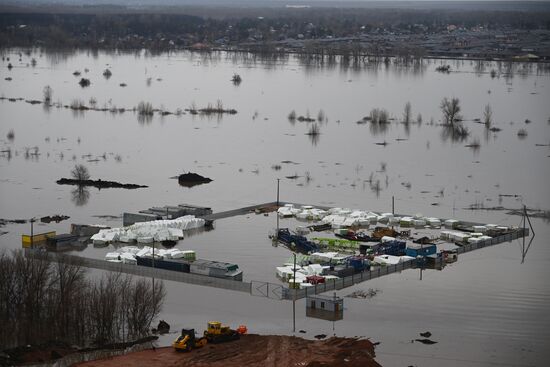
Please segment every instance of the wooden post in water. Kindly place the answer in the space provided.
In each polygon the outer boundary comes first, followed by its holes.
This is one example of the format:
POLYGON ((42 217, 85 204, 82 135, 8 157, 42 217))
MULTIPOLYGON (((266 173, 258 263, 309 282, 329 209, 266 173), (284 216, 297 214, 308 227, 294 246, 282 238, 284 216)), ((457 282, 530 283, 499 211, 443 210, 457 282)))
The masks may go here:
POLYGON ((392 214, 395 215, 394 202, 394 196, 392 196, 392 214))

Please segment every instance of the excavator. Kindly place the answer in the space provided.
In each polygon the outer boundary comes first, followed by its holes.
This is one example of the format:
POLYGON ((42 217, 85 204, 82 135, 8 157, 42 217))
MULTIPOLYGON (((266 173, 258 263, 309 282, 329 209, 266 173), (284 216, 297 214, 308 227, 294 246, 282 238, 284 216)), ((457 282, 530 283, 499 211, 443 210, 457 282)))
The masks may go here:
POLYGON ((205 346, 208 342, 206 337, 196 338, 194 329, 182 329, 182 333, 173 343, 173 348, 177 351, 184 351, 186 352, 205 346))

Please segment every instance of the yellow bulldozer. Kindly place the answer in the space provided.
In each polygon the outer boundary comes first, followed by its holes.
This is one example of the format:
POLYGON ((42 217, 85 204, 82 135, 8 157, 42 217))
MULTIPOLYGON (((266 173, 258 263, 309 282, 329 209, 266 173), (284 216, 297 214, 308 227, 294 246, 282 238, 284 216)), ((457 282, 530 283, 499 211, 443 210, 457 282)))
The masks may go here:
POLYGON ((206 345, 208 341, 206 337, 196 338, 194 329, 182 329, 181 335, 173 342, 173 346, 176 351, 190 351, 193 349, 200 348, 206 345))
POLYGON ((230 327, 222 324, 221 322, 215 321, 210 321, 207 325, 207 330, 204 331, 204 336, 209 343, 220 343, 239 339, 241 332, 236 330, 230 329, 230 327))

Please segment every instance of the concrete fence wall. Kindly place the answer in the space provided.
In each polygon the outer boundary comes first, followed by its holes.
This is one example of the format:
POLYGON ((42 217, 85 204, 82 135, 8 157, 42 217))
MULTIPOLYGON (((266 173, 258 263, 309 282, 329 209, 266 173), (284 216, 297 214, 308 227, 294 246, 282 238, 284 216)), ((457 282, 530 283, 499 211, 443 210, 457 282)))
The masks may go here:
POLYGON ((154 277, 158 279, 181 282, 191 284, 207 286, 224 289, 243 292, 250 293, 251 284, 247 282, 237 281, 226 279, 194 274, 136 265, 111 262, 101 259, 96 259, 64 254, 60 255, 53 253, 46 253, 51 261, 58 261, 76 263, 86 267, 109 271, 125 273, 145 277, 154 277))

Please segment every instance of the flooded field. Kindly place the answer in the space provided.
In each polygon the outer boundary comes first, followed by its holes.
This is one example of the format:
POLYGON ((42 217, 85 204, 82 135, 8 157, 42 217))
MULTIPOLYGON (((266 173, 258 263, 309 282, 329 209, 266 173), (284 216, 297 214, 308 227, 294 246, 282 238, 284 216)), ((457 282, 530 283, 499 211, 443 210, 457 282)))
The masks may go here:
MULTIPOLYGON (((248 55, 181 53, 157 55, 79 52, 68 54, 4 51, 0 69, 0 164, 0 219, 26 219, 62 213, 72 218, 57 224, 35 224, 34 231, 68 232, 70 223, 122 225, 122 211, 133 212, 155 206, 185 203, 208 206, 217 212, 276 199, 277 177, 283 201, 391 212, 391 198, 395 195, 396 212, 518 226, 522 217, 507 214, 507 210, 467 210, 469 206, 487 207, 550 209, 548 182, 550 178, 550 72, 535 64, 432 60, 375 62, 353 65, 341 61, 320 63, 291 56, 281 59, 259 59, 248 55), (83 188, 55 184, 58 179, 69 176, 74 164, 85 164, 92 178, 149 186, 136 190, 83 188), (442 126, 440 105, 443 98, 459 98, 468 137, 460 137, 442 126), (181 187, 173 177, 189 171, 211 178, 212 182, 192 187, 181 187), (188 111, 219 103, 237 114, 194 114, 188 111), (361 120, 375 109, 386 109, 391 120, 385 125, 361 120), (24 102, 43 99, 44 86, 52 87, 52 107, 24 102), (151 116, 132 111, 141 102, 150 102, 156 112, 151 116), (486 104, 491 106, 493 132, 481 124, 486 104), (291 110, 316 122, 288 120, 291 110), (406 103, 411 105, 411 123, 402 123, 406 103), (437 66, 450 64, 451 73, 436 72, 437 66), (231 81, 235 72, 243 78, 239 85, 231 81), (94 110, 73 109, 62 106, 83 105, 94 110), (91 80, 88 87, 79 86, 81 77, 91 80)), ((465 366, 499 365, 536 366, 549 359, 550 322, 546 315, 550 291, 545 281, 550 274, 549 220, 532 219, 536 235, 523 264, 518 241, 461 255, 458 262, 440 271, 425 271, 421 282, 417 270, 408 270, 339 291, 339 296, 370 288, 381 290, 372 300, 345 298, 344 320, 334 323, 306 318, 304 301, 297 302, 297 330, 306 330, 306 338, 321 333, 346 336, 363 335, 381 343, 377 348, 377 359, 382 365, 465 366), (434 346, 410 342, 430 330, 434 346)), ((291 303, 166 281, 168 295, 162 316, 176 329, 187 326, 202 330, 207 320, 218 319, 233 324, 245 323, 252 332, 292 334, 291 303)), ((292 255, 287 249, 272 246, 266 235, 276 224, 276 217, 251 214, 217 221, 214 230, 186 238, 177 247, 196 250, 200 257, 238 263, 247 280, 274 281, 275 267, 292 255)), ((18 249, 22 234, 31 232, 29 223, 0 226, 0 249, 18 249)), ((107 250, 89 247, 82 254, 101 258, 107 250)), ((280 225, 293 227, 297 223, 284 220, 280 225)), ((161 340, 168 344, 172 334, 161 340)))

